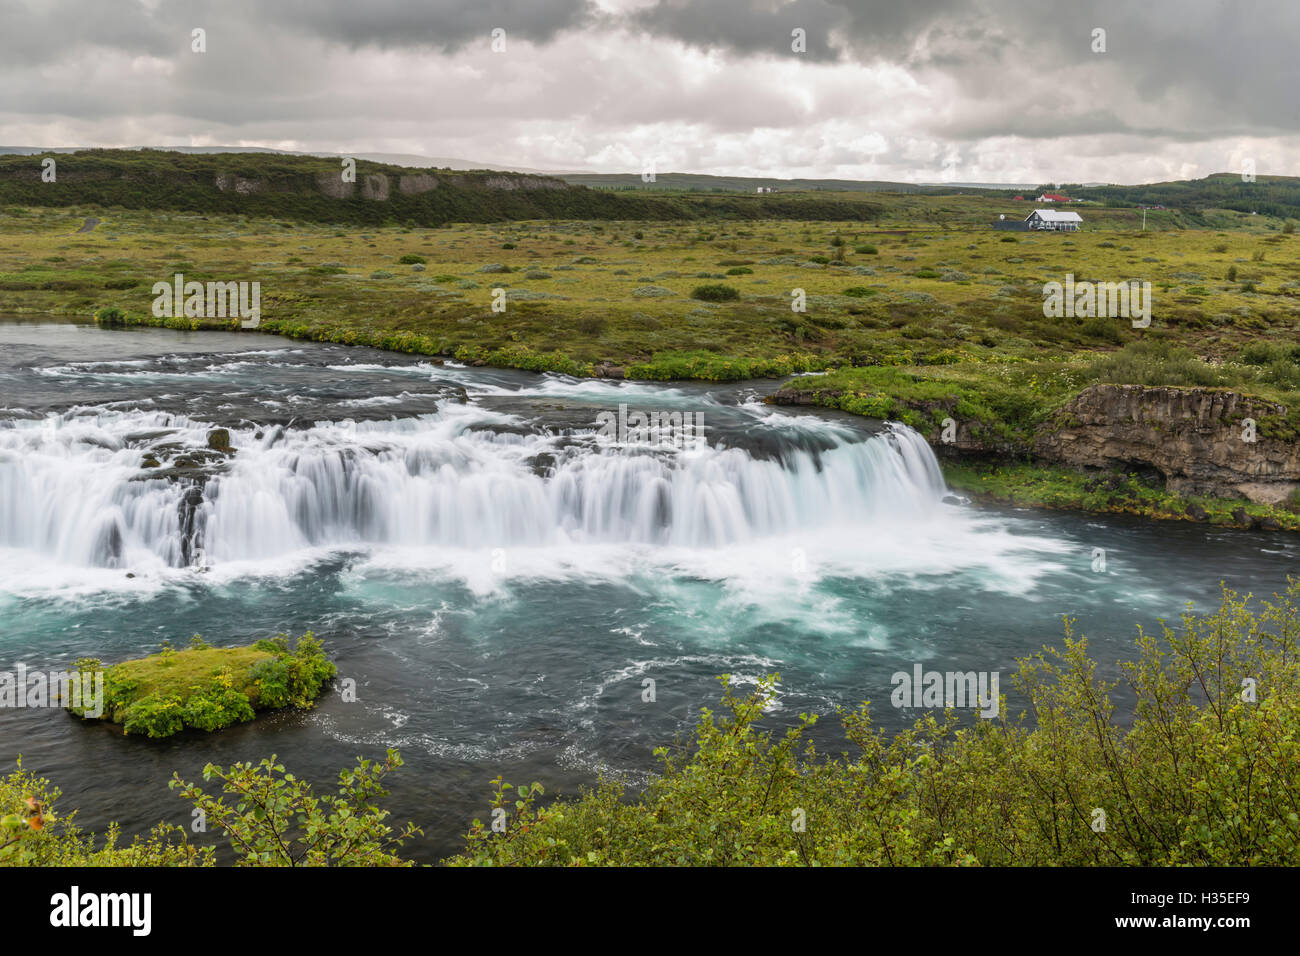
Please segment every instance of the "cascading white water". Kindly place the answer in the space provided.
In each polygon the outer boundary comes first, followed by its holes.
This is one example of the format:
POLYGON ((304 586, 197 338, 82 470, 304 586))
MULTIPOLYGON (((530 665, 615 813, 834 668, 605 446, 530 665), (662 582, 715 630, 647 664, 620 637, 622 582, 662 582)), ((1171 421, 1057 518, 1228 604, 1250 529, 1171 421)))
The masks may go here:
POLYGON ((180 504, 187 489, 167 481, 131 481, 140 476, 141 450, 126 447, 127 433, 172 426, 171 415, 107 414, 97 417, 65 420, 54 415, 42 422, 16 421, 0 432, 0 546, 35 552, 74 566, 118 567, 151 557, 150 563, 177 564, 181 561, 180 504))
POLYGON ((666 453, 634 447, 603 447, 591 436, 497 433, 482 427, 507 420, 475 406, 449 404, 435 414, 386 422, 319 424, 307 430, 231 430, 236 456, 202 485, 201 504, 187 509, 186 497, 199 501, 193 482, 151 478, 140 464, 148 445, 140 436, 170 431, 162 440, 203 448, 209 426, 167 414, 106 411, 41 422, 17 421, 0 431, 0 547, 30 550, 74 565, 108 567, 185 564, 193 541, 196 559, 208 564, 269 558, 303 548, 385 545, 473 548, 598 543, 638 543, 700 548, 720 547, 795 532, 924 515, 937 503, 945 488, 934 455, 920 435, 902 426, 866 441, 836 433, 828 451, 789 451, 780 461, 757 458, 741 448, 703 448, 666 453))

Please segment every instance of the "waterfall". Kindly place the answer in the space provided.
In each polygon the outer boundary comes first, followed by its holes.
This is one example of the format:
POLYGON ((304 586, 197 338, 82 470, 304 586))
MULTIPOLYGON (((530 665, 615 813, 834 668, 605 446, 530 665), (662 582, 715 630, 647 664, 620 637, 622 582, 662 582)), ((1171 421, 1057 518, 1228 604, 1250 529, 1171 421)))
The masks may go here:
POLYGON ((129 569, 143 562, 172 567, 270 558, 307 547, 416 546, 462 548, 630 543, 695 548, 723 547, 780 535, 923 516, 936 506, 945 489, 938 465, 922 436, 900 424, 873 438, 837 432, 825 451, 790 449, 774 459, 722 444, 683 451, 603 445, 590 433, 557 434, 493 428, 507 418, 477 407, 450 405, 432 414, 383 422, 323 422, 298 430, 279 427, 230 429, 233 457, 159 475, 141 465, 159 447, 191 454, 206 448, 207 425, 178 415, 99 408, 36 421, 15 420, 0 429, 0 547, 33 551, 72 565, 129 569))

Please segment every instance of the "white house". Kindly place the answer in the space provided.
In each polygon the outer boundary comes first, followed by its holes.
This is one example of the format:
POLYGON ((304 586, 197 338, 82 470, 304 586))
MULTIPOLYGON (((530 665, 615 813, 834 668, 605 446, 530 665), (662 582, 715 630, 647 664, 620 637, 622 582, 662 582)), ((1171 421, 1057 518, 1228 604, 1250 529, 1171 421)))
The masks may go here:
POLYGON ((1049 209, 1036 209, 1027 216, 1025 220, 1031 229, 1041 229, 1061 231, 1078 231, 1082 223, 1081 215, 1072 211, 1061 211, 1049 209))

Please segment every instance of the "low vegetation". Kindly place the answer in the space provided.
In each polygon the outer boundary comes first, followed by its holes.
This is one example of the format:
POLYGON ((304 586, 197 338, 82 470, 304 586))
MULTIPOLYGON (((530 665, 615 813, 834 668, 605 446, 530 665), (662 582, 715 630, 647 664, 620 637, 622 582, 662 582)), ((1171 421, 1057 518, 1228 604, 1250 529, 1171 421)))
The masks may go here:
MULTIPOLYGON (((387 794, 383 779, 403 764, 399 754, 390 750, 382 763, 359 759, 356 767, 339 774, 337 793, 318 795, 310 784, 287 772, 274 756, 256 764, 236 763, 227 770, 208 763, 203 772, 204 781, 219 781, 222 795, 213 795, 175 775, 169 786, 194 806, 193 812, 226 838, 239 866, 410 866, 395 854, 405 842, 423 832, 409 823, 397 833, 387 822, 390 813, 377 805, 387 794)), ((80 830, 71 814, 64 819, 54 812, 62 792, 22 767, 21 760, 16 771, 0 779, 0 866, 212 866, 216 860, 213 846, 195 846, 181 827, 161 823, 147 836, 123 845, 119 828, 112 827, 102 841, 80 830)))

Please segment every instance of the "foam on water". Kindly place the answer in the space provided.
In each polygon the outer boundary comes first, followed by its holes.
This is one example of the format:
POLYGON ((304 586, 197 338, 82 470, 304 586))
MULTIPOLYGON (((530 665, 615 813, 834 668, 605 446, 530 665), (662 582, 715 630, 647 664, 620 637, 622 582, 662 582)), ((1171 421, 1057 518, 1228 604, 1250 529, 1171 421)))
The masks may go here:
POLYGON ((936 459, 920 435, 902 425, 866 439, 831 421, 752 408, 755 427, 819 433, 830 448, 820 452, 789 450, 777 462, 725 444, 689 449, 646 448, 597 442, 592 433, 522 432, 520 418, 471 404, 448 403, 433 414, 376 422, 331 421, 300 429, 250 427, 230 431, 236 455, 202 480, 154 478, 142 467, 143 437, 201 451, 210 426, 179 415, 133 409, 79 408, 38 421, 10 421, 0 434, 0 564, 13 569, 3 588, 21 588, 30 567, 80 587, 106 584, 105 570, 130 571, 149 580, 198 564, 225 580, 243 575, 288 574, 334 550, 363 551, 376 569, 435 569, 485 594, 513 578, 634 578, 655 569, 704 580, 730 581, 736 594, 794 594, 818 576, 924 576, 974 572, 987 586, 1022 590, 1043 570, 1042 557, 1060 549, 1053 542, 1007 533, 997 522, 940 503, 945 490, 936 459))

